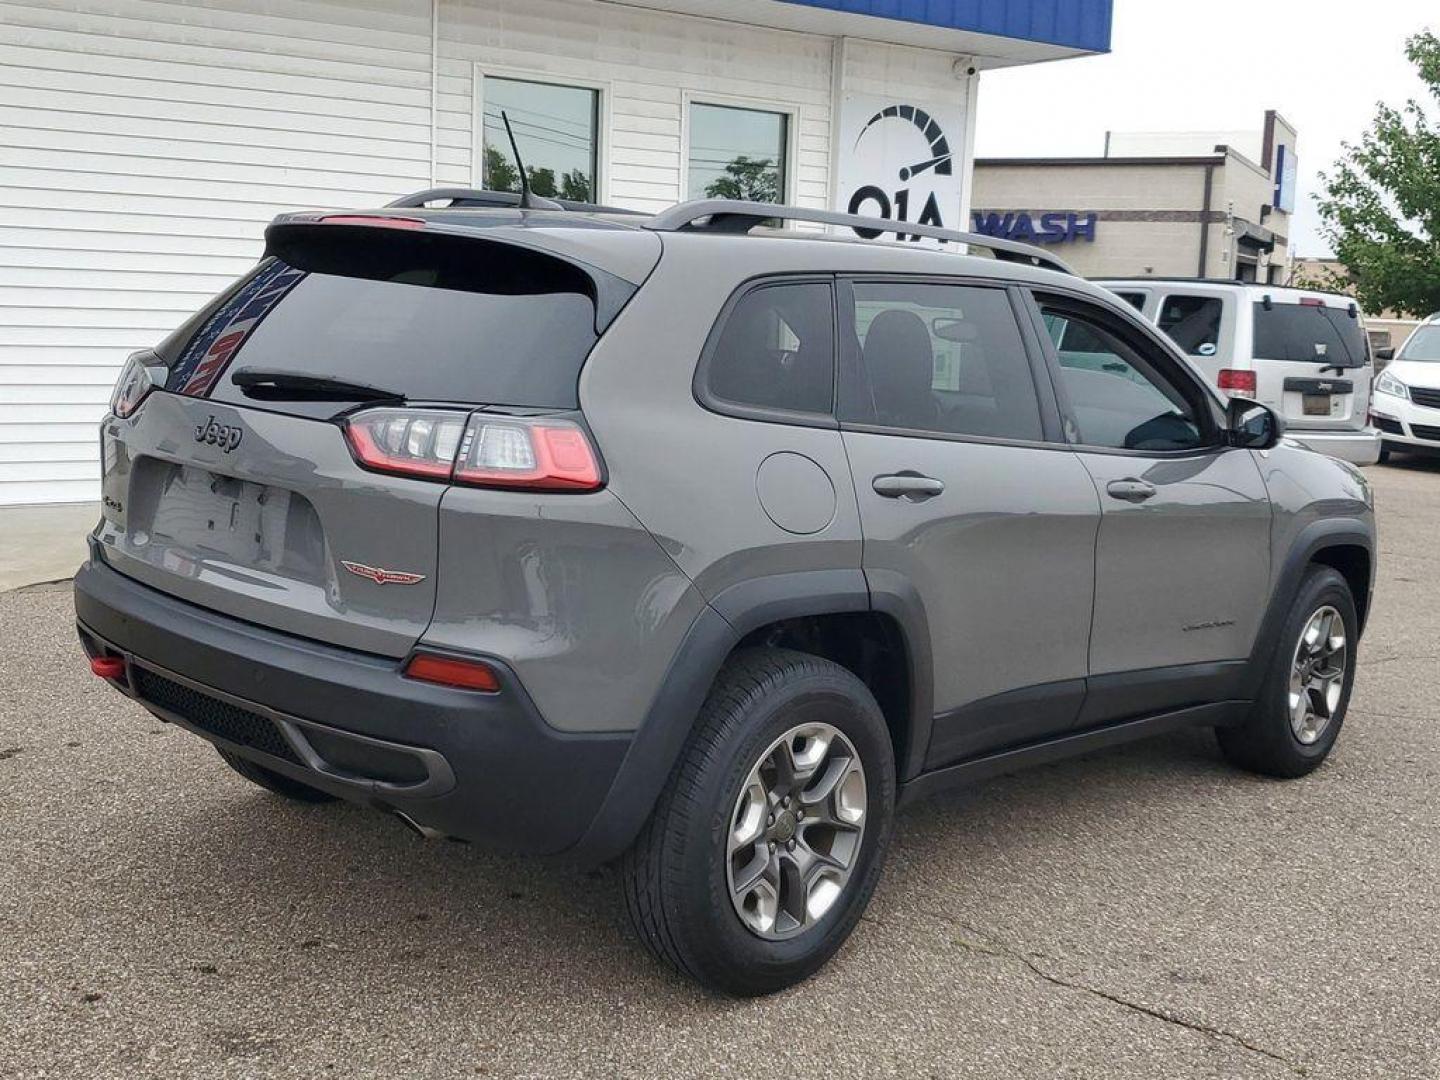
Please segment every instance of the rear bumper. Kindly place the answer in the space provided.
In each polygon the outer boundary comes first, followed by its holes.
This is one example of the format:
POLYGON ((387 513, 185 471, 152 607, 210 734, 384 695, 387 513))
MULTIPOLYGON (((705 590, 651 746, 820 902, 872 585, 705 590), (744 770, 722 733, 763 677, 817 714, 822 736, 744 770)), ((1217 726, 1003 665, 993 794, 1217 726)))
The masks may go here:
POLYGON ((126 660, 126 675, 113 683, 156 715, 261 765, 352 801, 404 815, 421 826, 502 849, 537 854, 582 853, 575 847, 591 830, 632 741, 628 734, 564 734, 547 725, 510 669, 492 660, 503 686, 496 695, 453 689, 404 678, 399 661, 301 639, 248 624, 168 596, 114 571, 94 552, 73 581, 77 619, 87 653, 118 655, 126 660))
POLYGON ((1361 466, 1376 464, 1379 458, 1381 446, 1381 433, 1375 428, 1367 427, 1360 431, 1331 432, 1310 431, 1288 427, 1285 434, 1309 449, 1361 466))

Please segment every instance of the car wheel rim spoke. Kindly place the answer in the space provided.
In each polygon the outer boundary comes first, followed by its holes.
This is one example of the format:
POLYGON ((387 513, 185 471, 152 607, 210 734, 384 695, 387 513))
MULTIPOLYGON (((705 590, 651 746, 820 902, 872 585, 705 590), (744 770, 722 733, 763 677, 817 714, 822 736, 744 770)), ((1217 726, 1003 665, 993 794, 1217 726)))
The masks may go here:
POLYGON ((1328 605, 1314 612, 1301 631, 1292 660, 1287 703, 1292 731, 1298 741, 1305 745, 1316 743, 1336 719, 1343 695, 1348 662, 1347 641, 1344 620, 1337 609, 1328 605))
POLYGON ((866 779, 862 763, 849 739, 831 724, 813 722, 795 726, 770 745, 754 764, 733 807, 726 856, 727 881, 736 913, 751 932, 770 940, 784 939, 804 931, 825 917, 842 895, 858 859, 868 807, 866 779))

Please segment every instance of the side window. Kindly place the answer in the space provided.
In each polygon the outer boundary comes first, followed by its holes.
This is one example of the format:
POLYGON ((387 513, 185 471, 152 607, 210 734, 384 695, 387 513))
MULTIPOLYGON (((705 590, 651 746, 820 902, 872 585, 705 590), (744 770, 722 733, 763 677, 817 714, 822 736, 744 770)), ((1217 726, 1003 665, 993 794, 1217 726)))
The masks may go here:
POLYGON ((1003 290, 983 287, 920 283, 855 283, 853 312, 842 314, 842 331, 850 341, 850 353, 856 357, 854 387, 847 382, 841 405, 841 419, 930 432, 1038 441, 1043 437, 1036 387, 1010 300, 1003 290))
POLYGON ((1223 309, 1223 302, 1220 298, 1190 295, 1169 295, 1161 304, 1158 322, 1159 328, 1173 339, 1187 355, 1214 356, 1218 347, 1223 309))
POLYGON ((755 408, 824 414, 832 412, 834 374, 833 291, 828 283, 768 284, 745 293, 730 311, 704 369, 704 386, 710 396, 723 402, 755 408))
POLYGON ((1121 299, 1132 306, 1138 311, 1143 311, 1146 300, 1145 294, 1136 292, 1117 292, 1116 295, 1121 299))
POLYGON ((1043 320, 1057 351, 1063 385, 1079 429, 1078 436, 1082 444, 1120 449, 1147 450, 1177 450, 1197 448, 1207 442, 1194 405, 1141 353, 1099 321, 1073 306, 1048 303, 1041 297, 1043 320))

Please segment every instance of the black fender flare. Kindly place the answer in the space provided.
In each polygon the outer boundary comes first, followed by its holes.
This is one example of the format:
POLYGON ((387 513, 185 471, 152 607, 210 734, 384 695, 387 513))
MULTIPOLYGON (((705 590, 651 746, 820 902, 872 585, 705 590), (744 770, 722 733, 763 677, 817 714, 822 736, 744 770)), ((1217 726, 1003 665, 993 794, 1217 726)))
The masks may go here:
POLYGON ((912 715, 908 759, 902 765, 902 781, 915 774, 929 740, 931 689, 931 662, 928 629, 918 592, 898 575, 867 574, 856 568, 806 571, 769 575, 740 582, 721 591, 698 613, 673 656, 662 685, 640 723, 601 807, 581 840, 565 854, 572 860, 591 865, 617 858, 637 837, 672 773, 712 684, 731 651, 749 632, 776 621, 807 616, 878 611, 895 619, 904 635, 910 670, 912 715))
POLYGON ((1257 698, 1279 642, 1279 633, 1299 588, 1305 569, 1323 549, 1352 545, 1364 549, 1370 557, 1370 577, 1366 596, 1355 598, 1367 613, 1375 576, 1374 533, 1362 520, 1351 517, 1334 517, 1312 522, 1301 530, 1285 553, 1251 652, 1245 684, 1247 700, 1257 698))

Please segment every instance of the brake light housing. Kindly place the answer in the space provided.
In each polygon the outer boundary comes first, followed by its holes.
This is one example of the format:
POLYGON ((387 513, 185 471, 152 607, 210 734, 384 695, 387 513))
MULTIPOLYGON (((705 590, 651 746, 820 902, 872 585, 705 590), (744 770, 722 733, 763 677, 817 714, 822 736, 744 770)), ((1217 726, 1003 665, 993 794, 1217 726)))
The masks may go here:
POLYGON ((1257 379, 1256 372, 1252 370, 1222 369, 1218 375, 1217 384, 1219 389, 1228 393, 1233 397, 1254 398, 1257 391, 1257 379))
POLYGON ((344 419, 343 431, 353 457, 364 468, 373 471, 472 486, 551 492, 580 492, 597 490, 604 485, 599 457, 586 429, 572 418, 547 416, 525 417, 479 411, 467 413, 453 410, 385 407, 362 410, 344 419))
POLYGON ((143 350, 129 355, 116 381, 109 403, 110 410, 118 419, 126 419, 133 415, 157 385, 151 369, 160 365, 159 359, 153 352, 143 350))

